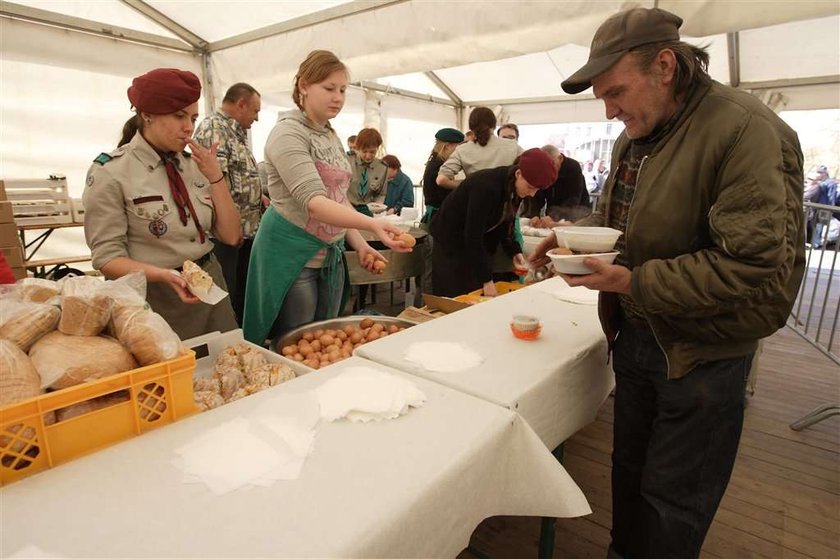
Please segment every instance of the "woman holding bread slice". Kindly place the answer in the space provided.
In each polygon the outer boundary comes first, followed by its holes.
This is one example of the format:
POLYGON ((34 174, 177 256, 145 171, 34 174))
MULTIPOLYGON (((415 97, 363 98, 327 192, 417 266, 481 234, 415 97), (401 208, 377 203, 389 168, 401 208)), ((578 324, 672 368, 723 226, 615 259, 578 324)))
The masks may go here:
POLYGON ((430 231, 434 239, 433 250, 432 283, 435 295, 453 297, 481 288, 485 296, 497 295, 492 278, 492 255, 498 245, 513 259, 514 269, 526 267, 521 246, 513 234, 517 210, 522 199, 533 196, 539 190, 549 187, 556 179, 557 171, 550 157, 542 150, 535 148, 523 152, 513 165, 482 170, 468 176, 444 201, 440 209, 432 217, 430 231))
POLYGON ((85 235, 92 254, 93 266, 111 279, 141 270, 148 280, 147 299, 152 309, 163 317, 182 340, 216 330, 224 332, 237 327, 229 297, 212 306, 200 302, 179 273, 186 260, 194 262, 222 288, 226 288, 220 267, 212 252, 211 236, 234 247, 242 241, 240 218, 215 155, 216 146, 206 149, 191 140, 198 113, 198 101, 201 91, 200 81, 192 72, 160 67, 136 78, 128 89, 128 97, 136 113, 124 124, 122 138, 116 151, 96 157, 88 173, 83 198, 86 210, 85 235), (183 151, 188 144, 192 154, 183 151))
POLYGON ((298 108, 280 115, 266 142, 265 157, 270 205, 263 217, 254 242, 250 259, 243 325, 247 341, 262 345, 266 340, 310 322, 340 315, 349 282, 344 254, 345 244, 355 251, 363 267, 372 272, 386 260, 364 240, 358 230, 370 230, 388 247, 401 252, 410 251, 403 242, 396 239, 403 231, 383 219, 375 219, 358 212, 350 204, 347 193, 352 174, 342 143, 329 123, 343 108, 349 78, 345 65, 330 51, 318 50, 310 53, 300 66, 294 81, 293 100, 298 108))

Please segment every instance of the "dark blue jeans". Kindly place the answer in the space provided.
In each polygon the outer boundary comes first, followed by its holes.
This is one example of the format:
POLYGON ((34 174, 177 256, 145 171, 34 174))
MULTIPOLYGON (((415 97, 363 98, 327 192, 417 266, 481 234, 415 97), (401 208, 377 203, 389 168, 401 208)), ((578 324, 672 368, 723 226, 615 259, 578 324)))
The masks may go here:
POLYGON ((736 457, 743 421, 745 383, 753 355, 702 364, 680 379, 666 379, 666 360, 647 324, 625 320, 614 348, 614 368, 616 375, 612 480, 613 521, 610 557, 638 559, 696 558, 728 483, 736 457))

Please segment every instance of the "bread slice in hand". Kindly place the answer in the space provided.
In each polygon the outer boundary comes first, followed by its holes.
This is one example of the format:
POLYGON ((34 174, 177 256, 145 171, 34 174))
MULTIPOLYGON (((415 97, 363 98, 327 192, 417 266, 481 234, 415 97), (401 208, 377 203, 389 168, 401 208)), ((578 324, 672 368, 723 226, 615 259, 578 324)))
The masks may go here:
POLYGON ((196 294, 204 295, 208 294, 213 285, 213 280, 211 276, 199 266, 190 260, 186 260, 183 265, 182 270, 182 276, 187 283, 191 291, 196 294))

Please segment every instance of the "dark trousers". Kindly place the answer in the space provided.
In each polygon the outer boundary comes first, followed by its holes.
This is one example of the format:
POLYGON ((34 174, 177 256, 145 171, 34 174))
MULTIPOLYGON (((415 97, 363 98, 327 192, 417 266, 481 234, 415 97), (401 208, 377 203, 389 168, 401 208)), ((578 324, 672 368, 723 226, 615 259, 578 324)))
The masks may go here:
POLYGON ((745 384, 753 355, 707 363, 699 366, 681 379, 667 380, 665 358, 647 324, 625 320, 614 348, 614 368, 616 375, 612 480, 613 521, 611 533, 612 541, 609 558, 640 559, 696 558, 730 478, 742 428, 745 384))
POLYGON ((244 302, 248 268, 253 239, 249 238, 244 240, 240 247, 229 246, 213 238, 214 248, 214 253, 221 266, 224 277, 227 284, 229 295, 236 317, 237 323, 241 328, 244 309, 244 302))

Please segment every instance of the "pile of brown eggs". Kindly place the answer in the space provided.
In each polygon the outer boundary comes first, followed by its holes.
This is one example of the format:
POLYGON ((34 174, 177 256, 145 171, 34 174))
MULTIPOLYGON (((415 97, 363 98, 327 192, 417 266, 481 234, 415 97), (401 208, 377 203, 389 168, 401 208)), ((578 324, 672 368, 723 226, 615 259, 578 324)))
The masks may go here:
POLYGON ((347 325, 339 329, 318 329, 303 333, 296 342, 281 348, 281 354, 314 369, 318 369, 325 366, 350 357, 355 348, 365 343, 402 331, 406 328, 392 324, 388 325, 377 322, 370 318, 365 318, 356 325, 347 325))

